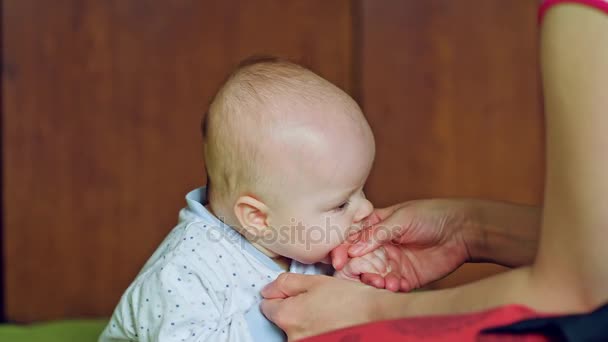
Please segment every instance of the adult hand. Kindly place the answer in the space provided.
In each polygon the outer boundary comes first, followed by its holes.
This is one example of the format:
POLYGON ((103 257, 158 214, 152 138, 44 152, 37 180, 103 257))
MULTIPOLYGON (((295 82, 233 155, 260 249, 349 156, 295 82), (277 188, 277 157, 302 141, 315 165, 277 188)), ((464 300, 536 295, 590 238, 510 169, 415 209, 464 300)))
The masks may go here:
POLYGON ((373 225, 352 237, 332 252, 332 265, 338 270, 342 269, 350 257, 357 257, 369 253, 380 246, 384 246, 392 266, 390 276, 384 277, 377 274, 362 274, 360 278, 362 282, 379 288, 398 289, 406 291, 421 287, 450 273, 471 258, 465 237, 469 234, 475 235, 474 225, 467 225, 469 215, 465 202, 458 200, 437 200, 423 200, 407 202, 383 209, 377 209, 370 218, 373 225))
MULTIPOLYGON (((400 269, 396 264, 397 260, 391 260, 390 256, 399 255, 393 250, 397 247, 390 245, 385 245, 383 259, 383 263, 385 267, 378 270, 366 272, 366 267, 360 267, 363 265, 357 264, 357 259, 365 258, 373 252, 378 251, 376 249, 358 257, 351 258, 348 254, 348 250, 353 244, 361 239, 361 234, 357 233, 351 235, 340 245, 330 252, 330 260, 333 266, 337 270, 334 276, 338 275, 338 277, 344 279, 356 280, 380 289, 386 289, 394 292, 399 291, 400 287, 401 275, 398 273, 400 269), (347 265, 353 266, 346 270, 347 265), (387 251, 392 250, 390 254, 387 251)), ((377 214, 380 213, 386 215, 389 209, 375 210, 367 217, 363 223, 363 231, 378 223, 383 219, 377 214)))
POLYGON ((300 339, 345 327, 382 319, 381 314, 376 308, 383 297, 393 295, 391 292, 377 289, 360 283, 321 275, 306 275, 291 273, 282 273, 276 280, 265 287, 261 293, 264 298, 260 306, 265 316, 286 332, 289 341, 300 339))
POLYGON ((380 289, 384 288, 391 291, 396 292, 400 290, 401 275, 399 272, 400 269, 397 264, 398 260, 392 259, 388 256, 390 251, 393 256, 398 255, 398 247, 391 245, 385 245, 384 247, 380 247, 362 256, 350 258, 348 262, 342 269, 338 270, 334 273, 334 277, 354 281, 361 282, 375 287, 380 289))

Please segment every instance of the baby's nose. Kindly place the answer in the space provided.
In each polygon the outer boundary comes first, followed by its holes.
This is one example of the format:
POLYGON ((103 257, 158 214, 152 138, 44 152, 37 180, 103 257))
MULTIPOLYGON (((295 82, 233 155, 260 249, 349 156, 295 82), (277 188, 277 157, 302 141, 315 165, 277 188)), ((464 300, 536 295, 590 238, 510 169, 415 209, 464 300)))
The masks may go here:
POLYGON ((360 222, 369 216, 373 211, 373 206, 369 200, 365 199, 362 201, 364 201, 359 208, 354 218, 355 223, 359 223, 360 222))

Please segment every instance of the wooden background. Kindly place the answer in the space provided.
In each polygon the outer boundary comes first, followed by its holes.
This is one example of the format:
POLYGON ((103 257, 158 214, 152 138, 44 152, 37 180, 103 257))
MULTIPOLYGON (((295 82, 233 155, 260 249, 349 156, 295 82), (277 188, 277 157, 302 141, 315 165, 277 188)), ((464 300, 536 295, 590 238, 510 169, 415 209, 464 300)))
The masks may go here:
MULTIPOLYGON (((538 204, 542 193, 543 143, 537 57, 536 0, 359 0, 293 0, 219 1, 107 0, 3 0, 2 5, 2 227, 4 315, 8 320, 20 322, 109 315, 121 294, 159 242, 174 225, 186 191, 205 183, 198 126, 211 96, 223 78, 240 59, 255 53, 282 55, 305 64, 352 94, 362 105, 377 137, 377 159, 366 190, 378 207, 414 198, 437 196, 483 197, 538 204)), ((496 268, 474 264, 435 286, 448 286, 495 272, 496 268)))

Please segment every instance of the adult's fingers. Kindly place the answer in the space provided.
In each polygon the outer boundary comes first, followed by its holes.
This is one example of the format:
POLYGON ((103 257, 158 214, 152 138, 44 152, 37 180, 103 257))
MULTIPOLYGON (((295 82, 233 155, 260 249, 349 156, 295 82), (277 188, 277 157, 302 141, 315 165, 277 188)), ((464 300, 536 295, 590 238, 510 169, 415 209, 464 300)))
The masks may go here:
POLYGON ((364 255, 373 251, 383 245, 390 242, 401 233, 403 225, 391 224, 385 220, 377 225, 367 229, 361 232, 361 238, 359 241, 349 248, 348 252, 350 257, 356 257, 364 255))
POLYGON ((368 222, 372 224, 368 225, 370 226, 374 225, 388 218, 389 217, 396 211, 404 206, 404 203, 400 203, 384 208, 375 208, 372 214, 370 216, 369 214, 368 222))
POLYGON ((376 212, 379 210, 383 210, 381 209, 374 209, 370 215, 366 218, 363 221, 361 225, 361 229, 366 229, 382 221, 382 220, 381 216, 376 212))
POLYGON ((342 269, 347 263, 349 258, 348 254, 348 250, 351 246, 350 244, 342 243, 331 251, 330 254, 331 259, 331 263, 334 269, 338 271, 342 269))
POLYGON ((279 312, 280 308, 284 302, 286 300, 284 299, 265 299, 260 303, 260 308, 263 314, 271 321, 275 322, 277 319, 277 312, 279 312))
POLYGON ((267 299, 274 299, 291 297, 305 292, 319 281, 320 276, 314 275, 309 275, 285 272, 285 273, 280 274, 278 278, 264 287, 261 292, 262 296, 267 299))
POLYGON ((398 292, 400 289, 401 281, 400 276, 393 272, 390 273, 385 276, 385 289, 386 289, 393 292, 398 292))
POLYGON ((391 280, 389 276, 388 284, 389 283, 390 290, 407 292, 417 287, 418 281, 418 277, 413 266, 409 260, 410 259, 404 257, 405 250, 394 245, 385 245, 384 248, 388 256, 388 261, 391 268, 391 272, 396 276, 396 280, 391 280))
POLYGON ((361 256, 370 252, 382 245, 390 241, 400 234, 405 222, 398 222, 399 218, 394 219, 393 214, 398 210, 404 206, 404 204, 399 204, 386 208, 375 209, 373 214, 369 216, 375 216, 374 220, 375 224, 361 231, 359 235, 359 241, 349 248, 348 252, 351 257, 361 256))
POLYGON ((402 278, 400 281, 400 291, 404 292, 408 292, 415 289, 415 288, 408 279, 402 278))
POLYGON ((331 262, 334 269, 338 271, 342 269, 346 265, 350 258, 349 259, 348 251, 354 242, 359 240, 360 236, 359 232, 348 236, 346 240, 335 248, 330 252, 331 262))
POLYGON ((376 225, 392 215, 394 212, 403 206, 403 202, 389 207, 383 208, 375 208, 372 212, 368 217, 364 219, 361 226, 362 230, 364 230, 376 225))
POLYGON ((372 273, 364 273, 360 275, 360 279, 362 283, 375 287, 379 289, 384 289, 385 287, 385 278, 378 274, 372 273))

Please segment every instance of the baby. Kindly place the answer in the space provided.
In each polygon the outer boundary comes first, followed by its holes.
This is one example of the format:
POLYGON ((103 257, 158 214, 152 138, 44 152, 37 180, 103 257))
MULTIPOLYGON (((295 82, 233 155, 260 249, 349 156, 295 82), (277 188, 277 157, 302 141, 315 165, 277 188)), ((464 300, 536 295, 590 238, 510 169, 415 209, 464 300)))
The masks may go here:
MULTIPOLYGON (((204 150, 208 179, 207 187, 192 191, 186 197, 187 206, 179 213, 179 222, 148 261, 122 297, 99 341, 284 341, 286 335, 262 315, 259 306, 261 301, 260 290, 284 271, 311 274, 329 274, 333 271, 327 263, 330 251, 343 242, 349 234, 357 231, 374 209, 362 191, 375 155, 373 134, 358 105, 343 91, 305 68, 279 59, 248 59, 234 71, 215 96, 203 123, 204 150)), ((385 274, 387 262, 382 249, 360 258, 352 259, 347 268, 333 275, 355 280, 360 272, 385 274)))

